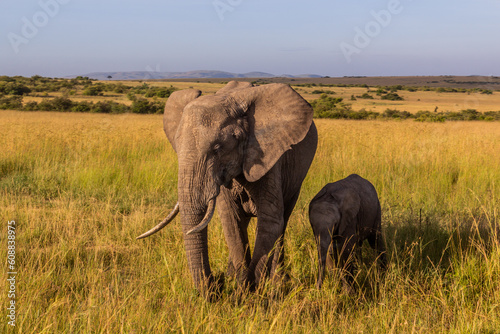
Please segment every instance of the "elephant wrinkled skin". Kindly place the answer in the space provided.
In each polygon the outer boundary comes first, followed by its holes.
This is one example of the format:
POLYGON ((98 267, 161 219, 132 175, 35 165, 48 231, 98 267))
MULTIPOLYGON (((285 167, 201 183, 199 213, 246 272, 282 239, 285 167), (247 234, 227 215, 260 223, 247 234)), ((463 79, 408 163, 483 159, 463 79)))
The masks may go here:
POLYGON ((317 287, 321 287, 324 278, 326 262, 332 267, 332 258, 347 270, 348 275, 346 283, 352 283, 352 276, 355 267, 350 259, 355 246, 359 246, 367 239, 371 247, 377 250, 379 254, 378 259, 383 270, 386 266, 385 244, 381 230, 381 209, 376 190, 370 182, 356 174, 352 174, 346 178, 326 185, 312 200, 309 206, 309 218, 317 244, 319 265, 317 287))
MULTIPOLYGON (((282 248, 284 232, 317 147, 317 130, 312 120, 313 112, 311 106, 287 84, 272 84, 254 87, 250 83, 230 82, 214 95, 202 96, 200 91, 192 89, 174 92, 167 101, 164 116, 164 130, 178 157, 178 209, 180 213, 188 265, 197 289, 204 293, 220 289, 210 269, 208 253, 207 226, 213 214, 216 202, 230 256, 229 266, 241 285, 251 287, 258 285, 261 280, 272 275, 283 260, 282 248), (247 229, 251 217, 257 217, 257 230, 253 256, 250 252, 247 229)), ((140 237, 144 237, 156 232, 172 220, 177 212, 173 212, 162 223, 140 237)))

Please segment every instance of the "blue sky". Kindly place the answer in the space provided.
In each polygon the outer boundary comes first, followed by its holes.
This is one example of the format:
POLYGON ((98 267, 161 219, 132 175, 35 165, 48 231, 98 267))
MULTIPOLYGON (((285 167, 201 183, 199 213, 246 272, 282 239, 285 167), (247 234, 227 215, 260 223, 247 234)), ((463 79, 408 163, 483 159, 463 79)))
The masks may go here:
POLYGON ((362 0, 356 1, 336 0, 186 0, 182 1, 156 0, 1 0, 0 5, 0 75, 39 75, 56 77, 100 71, 181 71, 206 69, 236 72, 264 71, 279 75, 311 73, 333 76, 368 75, 500 75, 500 0, 362 0))

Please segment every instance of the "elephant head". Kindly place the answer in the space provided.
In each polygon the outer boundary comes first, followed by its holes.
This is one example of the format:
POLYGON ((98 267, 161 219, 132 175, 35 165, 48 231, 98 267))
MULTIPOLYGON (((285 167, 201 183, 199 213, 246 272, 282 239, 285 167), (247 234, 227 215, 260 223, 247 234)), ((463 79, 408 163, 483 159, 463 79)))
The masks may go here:
MULTIPOLYGON (((276 163, 286 150, 304 139, 312 123, 312 111, 310 105, 288 85, 280 84, 272 84, 254 87, 247 83, 230 83, 214 95, 202 96, 199 90, 186 90, 174 92, 167 101, 164 116, 164 130, 178 157, 178 209, 180 213, 188 264, 196 286, 201 292, 207 284, 211 285, 213 281, 209 263, 206 228, 214 213, 215 203, 221 187, 230 185, 232 180, 237 177, 244 178, 249 182, 259 181, 276 163)), ((163 227, 176 213, 175 208, 173 213, 162 223, 140 237, 148 236, 163 227)))

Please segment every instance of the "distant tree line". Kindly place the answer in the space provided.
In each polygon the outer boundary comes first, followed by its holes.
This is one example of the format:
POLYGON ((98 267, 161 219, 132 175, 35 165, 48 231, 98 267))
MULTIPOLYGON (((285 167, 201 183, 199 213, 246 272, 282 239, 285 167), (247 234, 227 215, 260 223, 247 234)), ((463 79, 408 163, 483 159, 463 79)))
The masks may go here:
POLYGON ((446 111, 442 112, 419 111, 413 114, 407 111, 401 111, 394 109, 386 109, 383 113, 367 110, 363 108, 358 111, 354 111, 351 105, 343 102, 343 98, 329 96, 323 93, 320 98, 311 102, 314 112, 314 118, 321 118, 361 120, 372 119, 396 119, 400 120, 407 119, 413 119, 417 121, 443 122, 447 120, 453 121, 466 120, 482 120, 491 121, 500 120, 500 111, 490 111, 482 113, 474 109, 468 109, 457 112, 446 111))
POLYGON ((163 112, 165 101, 176 88, 172 87, 159 87, 151 86, 146 83, 136 86, 129 86, 122 83, 101 83, 87 77, 78 77, 71 79, 57 79, 35 76, 28 78, 18 76, 12 77, 0 76, 0 109, 7 109, 31 111, 57 111, 80 112, 113 113, 125 113, 154 114, 163 112), (131 106, 113 101, 101 101, 97 102, 87 101, 78 102, 71 100, 70 96, 76 95, 78 90, 85 96, 102 96, 107 93, 125 94, 132 102, 131 106), (23 104, 23 96, 40 96, 39 93, 44 93, 43 97, 49 97, 48 93, 60 92, 64 95, 50 99, 44 99, 40 102, 32 101, 23 104), (154 98, 165 99, 151 101, 146 98, 154 98))
MULTIPOLYGON (((0 76, 0 110, 49 111, 75 112, 114 113, 158 114, 163 112, 166 100, 175 89, 174 87, 157 87, 151 86, 146 83, 136 86, 129 86, 122 83, 101 83, 87 77, 78 77, 71 79, 55 79, 36 76, 29 78, 0 76), (124 94, 132 101, 131 105, 110 101, 73 101, 68 97, 76 94, 77 90, 86 96, 98 96, 111 92, 118 94, 124 94), (63 96, 44 99, 40 102, 32 101, 23 104, 23 98, 41 92, 47 93, 63 91, 63 96), (152 102, 146 98, 154 98, 152 102)), ((474 109, 468 109, 457 112, 420 111, 414 114, 394 109, 386 109, 383 113, 362 109, 357 111, 353 110, 351 104, 345 103, 341 97, 333 97, 334 91, 321 89, 312 92, 321 94, 319 98, 311 102, 315 118, 351 119, 355 120, 372 119, 413 119, 417 121, 430 121, 441 122, 447 120, 500 120, 500 111, 490 111, 482 113, 474 109)), ((369 90, 384 99, 393 100, 403 100, 396 92, 404 89, 409 90, 418 88, 406 87, 397 85, 379 87, 374 91, 369 90)), ((320 87, 369 87, 366 85, 329 85, 312 83, 295 86, 320 87)), ((370 99, 374 98, 368 92, 356 97, 351 96, 351 101, 357 98, 370 99)), ((492 94, 489 90, 479 89, 465 90, 466 91, 492 94)), ((449 88, 432 88, 439 92, 450 92, 449 88)), ((452 89, 457 92, 461 89, 452 89)), ((417 89, 427 90, 421 87, 417 89)))
POLYGON ((85 101, 77 102, 65 97, 58 97, 51 99, 45 99, 41 102, 31 101, 23 104, 21 96, 0 97, 0 110, 3 109, 29 111, 51 111, 74 112, 110 113, 116 114, 121 113, 154 114, 159 114, 163 113, 165 102, 159 101, 151 101, 141 98, 134 100, 130 106, 120 103, 112 101, 105 101, 93 102, 85 101))
POLYGON ((131 93, 133 94, 144 95, 144 97, 150 97, 167 98, 177 88, 171 87, 159 87, 151 86, 146 83, 138 86, 129 86, 122 83, 109 83, 95 82, 95 80, 80 76, 72 79, 59 79, 47 78, 39 76, 35 76, 28 78, 18 76, 12 77, 4 76, 0 76, 0 95, 15 95, 19 96, 32 94, 35 95, 39 92, 43 92, 47 93, 54 92, 62 92, 71 95, 75 95, 77 90, 81 90, 83 95, 90 96, 97 96, 102 95, 106 92, 112 93, 123 94, 131 93))
MULTIPOLYGON (((468 93, 493 94, 492 90, 480 88, 473 88, 469 89, 463 88, 438 87, 420 86, 413 86, 393 85, 391 86, 374 86, 374 88, 377 88, 377 93, 381 91, 394 93, 398 91, 407 91, 411 92, 422 91, 435 91, 439 93, 468 93)), ((308 83, 306 84, 295 84, 292 86, 313 88, 314 87, 352 87, 371 88, 366 84, 336 84, 308 83)), ((319 94, 324 93, 320 90, 314 90, 311 94, 319 94)))

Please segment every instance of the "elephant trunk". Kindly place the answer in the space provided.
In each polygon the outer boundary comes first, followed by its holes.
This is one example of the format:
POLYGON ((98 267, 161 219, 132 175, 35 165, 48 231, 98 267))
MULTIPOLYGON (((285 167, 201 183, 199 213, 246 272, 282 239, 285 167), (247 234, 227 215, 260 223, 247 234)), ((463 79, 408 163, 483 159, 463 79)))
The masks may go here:
POLYGON ((220 286, 215 281, 210 268, 208 252, 208 239, 207 226, 214 214, 216 198, 219 192, 220 188, 214 184, 207 186, 207 180, 203 178, 204 173, 201 173, 199 167, 194 170, 180 168, 178 185, 179 203, 184 241, 188 265, 196 287, 200 293, 211 299, 214 294, 219 292, 220 286))
POLYGON ((209 262, 208 251, 208 247, 207 228, 197 232, 187 233, 202 220, 204 215, 190 215, 184 214, 181 209, 181 220, 183 229, 186 254, 188 265, 196 287, 201 292, 207 290, 207 287, 211 285, 213 279, 209 262))

